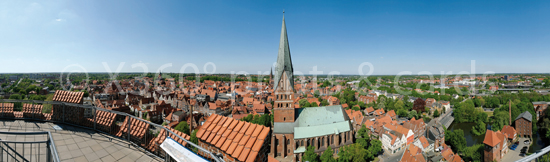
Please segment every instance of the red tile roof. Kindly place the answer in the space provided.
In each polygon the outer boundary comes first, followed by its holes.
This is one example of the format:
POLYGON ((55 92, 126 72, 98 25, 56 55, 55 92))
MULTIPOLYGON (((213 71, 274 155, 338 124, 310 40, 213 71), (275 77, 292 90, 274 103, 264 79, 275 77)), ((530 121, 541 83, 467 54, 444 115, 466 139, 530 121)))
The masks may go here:
POLYGON ((224 151, 232 157, 241 161, 255 161, 260 149, 263 145, 270 131, 270 127, 265 127, 257 124, 253 124, 214 114, 207 119, 204 124, 197 133, 197 138, 201 139, 202 141, 220 149, 220 150, 224 151))
POLYGON ((394 116, 395 118, 396 114, 394 110, 390 110, 392 111, 387 112, 388 115, 393 118, 394 116))
MULTIPOLYGON (((153 152, 165 141, 166 137, 166 133, 168 133, 165 129, 161 129, 161 130, 157 137, 153 138, 153 139, 149 144, 147 148, 148 149, 153 152)), ((184 138, 187 140, 190 140, 190 136, 186 134, 172 128, 165 126, 167 128, 171 131, 184 138)), ((186 146, 187 142, 186 142, 180 138, 176 137, 174 134, 170 133, 169 134, 170 138, 174 139, 177 142, 183 145, 184 146, 186 146)))
POLYGON ((69 91, 57 90, 54 95, 53 97, 53 101, 65 102, 72 103, 78 103, 76 104, 82 103, 83 99, 84 92, 73 92, 69 91))
POLYGON ((142 138, 148 130, 150 126, 149 124, 140 120, 134 118, 128 117, 127 116, 124 122, 121 126, 121 128, 119 132, 117 134, 119 137, 125 134, 126 133, 128 133, 128 121, 130 121, 130 135, 131 135, 138 138, 142 138))
POLYGON ((494 147, 501 142, 498 138, 496 132, 494 132, 491 130, 487 130, 484 141, 483 142, 483 143, 488 145, 492 147, 494 147))
POLYGON ((502 129, 502 133, 506 135, 509 139, 513 139, 514 138, 516 134, 516 130, 512 127, 508 125, 505 125, 502 129))

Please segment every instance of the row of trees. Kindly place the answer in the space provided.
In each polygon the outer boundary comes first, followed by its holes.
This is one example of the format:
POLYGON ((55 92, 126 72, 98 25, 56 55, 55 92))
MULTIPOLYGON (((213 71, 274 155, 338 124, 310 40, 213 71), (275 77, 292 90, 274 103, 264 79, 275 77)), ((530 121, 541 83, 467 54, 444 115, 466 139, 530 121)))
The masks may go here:
POLYGON ((338 157, 336 160, 333 156, 334 152, 330 146, 322 153, 320 157, 314 152, 314 146, 309 146, 303 156, 303 161, 316 162, 337 162, 335 161, 342 162, 363 162, 370 161, 374 160, 377 155, 379 154, 382 149, 382 145, 380 140, 375 139, 371 139, 368 134, 368 129, 364 126, 358 131, 359 137, 354 144, 349 145, 341 147, 338 152, 338 157))
POLYGON ((250 114, 247 116, 242 118, 241 120, 244 121, 249 122, 253 124, 257 124, 262 125, 267 127, 271 127, 271 124, 273 119, 273 115, 269 114, 265 114, 260 116, 261 115, 254 115, 250 114))

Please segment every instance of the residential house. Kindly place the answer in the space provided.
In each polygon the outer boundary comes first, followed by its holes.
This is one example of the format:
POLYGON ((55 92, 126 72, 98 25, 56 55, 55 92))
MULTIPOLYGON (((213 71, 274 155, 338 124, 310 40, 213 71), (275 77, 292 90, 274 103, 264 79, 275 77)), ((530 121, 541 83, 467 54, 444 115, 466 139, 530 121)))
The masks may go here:
POLYGON ((365 115, 369 116, 372 115, 373 115, 374 111, 375 111, 373 107, 368 107, 370 108, 366 108, 364 111, 365 115))
POLYGON ((502 129, 502 133, 503 133, 507 136, 509 141, 515 141, 517 136, 517 134, 516 130, 512 127, 508 125, 504 125, 502 129))
POLYGON ((417 120, 414 118, 413 118, 407 122, 404 122, 402 126, 413 131, 415 135, 415 138, 424 137, 424 136, 426 129, 426 124, 422 118, 421 118, 418 120, 417 120))
POLYGON ((424 157, 420 148, 413 145, 406 150, 402 156, 400 161, 403 162, 426 162, 426 160, 424 157))
POLYGON ((414 146, 416 146, 422 150, 422 152, 430 152, 434 151, 434 143, 429 143, 429 142, 426 138, 425 136, 421 136, 421 137, 416 139, 413 143, 414 146))
POLYGON ((396 120, 397 116, 394 110, 390 110, 392 111, 388 111, 387 114, 389 116, 394 120, 396 120))

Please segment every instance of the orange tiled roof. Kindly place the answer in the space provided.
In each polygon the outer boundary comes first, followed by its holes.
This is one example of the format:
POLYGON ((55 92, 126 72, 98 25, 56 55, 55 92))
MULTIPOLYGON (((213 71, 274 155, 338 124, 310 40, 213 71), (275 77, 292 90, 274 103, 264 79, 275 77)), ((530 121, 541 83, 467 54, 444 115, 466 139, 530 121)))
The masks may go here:
POLYGON ((131 135, 138 138, 142 138, 148 130, 148 128, 151 126, 147 123, 134 118, 128 117, 127 116, 124 122, 121 126, 121 128, 119 132, 117 134, 119 137, 123 135, 125 134, 123 133, 128 133, 128 121, 130 121, 130 131, 131 129, 130 135, 131 135))
MULTIPOLYGON (((166 133, 168 133, 165 129, 161 129, 161 130, 157 137, 154 138, 149 144, 147 149, 151 150, 153 153, 157 148, 158 150, 158 146, 165 141, 166 137, 166 133)), ((164 126, 167 128, 171 131, 184 138, 187 140, 190 140, 190 136, 186 134, 174 129, 170 127, 164 126)), ((175 136, 174 134, 170 133, 169 135, 172 139, 181 144, 184 146, 186 146, 187 142, 175 136)))
POLYGON ((516 134, 516 130, 512 127, 508 125, 505 125, 502 129, 502 133, 503 133, 508 136, 508 138, 512 139, 514 138, 516 134))
POLYGON ((423 148, 426 148, 430 145, 429 144, 426 138, 424 137, 426 136, 421 136, 419 139, 421 143, 423 148))
POLYGON ((483 143, 488 145, 492 147, 494 147, 501 142, 498 138, 496 134, 496 133, 491 130, 487 130, 484 141, 483 142, 483 143))
POLYGON ((370 113, 374 111, 373 107, 368 107, 370 108, 366 108, 365 111, 366 114, 370 113))
POLYGON ((454 155, 451 149, 445 149, 447 150, 443 151, 441 155, 443 156, 445 160, 450 162, 451 160, 452 162, 453 155, 454 155))
POLYGON ((270 131, 269 128, 257 124, 253 124, 214 114, 207 119, 197 133, 197 138, 216 147, 230 155, 234 158, 240 161, 254 161, 256 158, 270 131))
POLYGON ((73 92, 69 91, 57 90, 54 95, 53 97, 53 101, 65 102, 72 103, 82 103, 83 99, 84 92, 73 92))
POLYGON ((395 117, 396 115, 395 111, 393 110, 390 111, 386 113, 391 117, 395 117))

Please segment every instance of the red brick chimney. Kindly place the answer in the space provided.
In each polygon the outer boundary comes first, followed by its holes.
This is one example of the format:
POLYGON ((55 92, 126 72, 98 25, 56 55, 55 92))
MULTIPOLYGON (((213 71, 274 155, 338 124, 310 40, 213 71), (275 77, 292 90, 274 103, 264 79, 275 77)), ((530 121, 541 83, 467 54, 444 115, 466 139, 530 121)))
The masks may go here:
POLYGON ((509 124, 511 127, 512 123, 512 101, 510 98, 510 101, 508 105, 509 106, 508 109, 508 113, 510 116, 510 123, 509 124))

